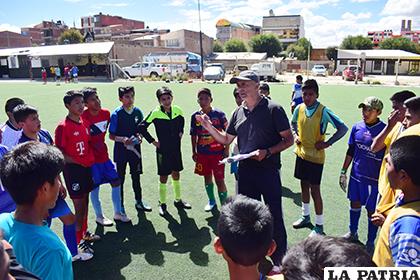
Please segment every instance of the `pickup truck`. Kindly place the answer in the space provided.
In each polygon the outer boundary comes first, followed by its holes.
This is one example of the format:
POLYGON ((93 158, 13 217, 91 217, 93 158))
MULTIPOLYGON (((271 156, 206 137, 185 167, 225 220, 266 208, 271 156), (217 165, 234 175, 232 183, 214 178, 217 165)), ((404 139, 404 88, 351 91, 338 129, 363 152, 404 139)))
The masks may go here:
POLYGON ((272 79, 276 78, 276 71, 275 66, 273 62, 259 62, 261 63, 254 64, 251 66, 251 70, 255 72, 260 78, 260 80, 264 80, 266 79, 269 81, 274 80, 272 79))
POLYGON ((142 62, 137 62, 130 66, 124 67, 122 68, 125 73, 127 74, 131 77, 143 76, 144 77, 156 77, 161 76, 167 71, 168 71, 165 66, 166 65, 146 62, 140 63, 142 62))

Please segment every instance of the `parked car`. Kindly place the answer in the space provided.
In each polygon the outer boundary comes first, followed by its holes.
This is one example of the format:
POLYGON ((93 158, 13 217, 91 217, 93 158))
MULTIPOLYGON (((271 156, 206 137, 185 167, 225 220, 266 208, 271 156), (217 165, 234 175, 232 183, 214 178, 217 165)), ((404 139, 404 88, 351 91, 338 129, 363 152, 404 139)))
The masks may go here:
POLYGON ((324 65, 314 65, 311 71, 312 71, 312 75, 317 76, 326 76, 327 70, 324 65))
POLYGON ((244 71, 249 70, 249 67, 246 65, 235 65, 233 71, 233 76, 235 76, 239 75, 240 72, 244 71))
POLYGON ((356 71, 357 73, 357 79, 362 82, 364 74, 361 68, 362 67, 360 67, 356 65, 350 65, 344 69, 342 73, 342 79, 348 81, 354 81, 356 77, 356 71), (358 68, 358 72, 357 70, 358 68))
POLYGON ((165 65, 163 64, 158 64, 146 62, 138 62, 130 66, 124 67, 123 66, 123 71, 131 77, 143 76, 144 77, 155 77, 162 76, 163 73, 165 73, 165 65))
POLYGON ((217 66, 212 66, 205 68, 205 69, 203 73, 204 79, 210 81, 223 81, 225 77, 224 72, 221 67, 217 66))
POLYGON ((259 76, 260 80, 265 80, 265 79, 270 81, 274 78, 276 77, 276 73, 275 66, 273 62, 262 62, 260 63, 254 64, 251 66, 251 70, 253 71, 259 76))

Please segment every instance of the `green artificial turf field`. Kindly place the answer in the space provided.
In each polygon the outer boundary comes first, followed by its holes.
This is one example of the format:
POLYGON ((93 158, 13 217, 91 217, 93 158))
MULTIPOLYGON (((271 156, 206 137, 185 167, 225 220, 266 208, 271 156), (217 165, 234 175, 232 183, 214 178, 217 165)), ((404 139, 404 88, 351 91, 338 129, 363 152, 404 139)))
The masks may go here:
MULTIPOLYGON (((224 111, 229 117, 235 106, 232 92, 233 86, 226 84, 175 84, 130 82, 124 83, 93 83, 65 84, 57 87, 53 82, 43 86, 40 82, 27 83, 11 82, 2 82, 0 86, 0 103, 2 107, 8 98, 16 96, 22 98, 28 103, 38 108, 43 127, 53 134, 57 123, 66 116, 67 112, 61 99, 66 90, 91 86, 97 88, 104 108, 113 110, 120 105, 117 92, 117 87, 133 84, 136 90, 136 105, 147 115, 157 104, 155 93, 156 89, 163 85, 169 86, 174 92, 174 102, 184 110, 186 125, 182 145, 184 168, 181 177, 183 199, 191 203, 194 209, 184 212, 178 212, 172 203, 167 205, 171 215, 166 219, 159 216, 157 211, 158 189, 154 147, 146 142, 142 144, 143 167, 144 173, 141 178, 144 198, 153 208, 153 212, 146 214, 135 210, 130 176, 128 170, 125 186, 125 204, 128 215, 133 219, 132 225, 121 225, 105 228, 96 225, 93 209, 89 210, 89 229, 102 236, 102 240, 94 245, 95 255, 91 261, 74 263, 75 279, 228 279, 227 267, 222 257, 215 254, 212 244, 216 230, 217 216, 202 211, 207 201, 202 179, 193 173, 194 165, 192 160, 189 134, 190 116, 197 108, 196 91, 203 86, 212 89, 214 101, 213 105, 224 111)), ((338 236, 347 232, 349 203, 338 185, 338 178, 346 150, 348 134, 328 150, 321 188, 324 200, 325 230, 327 234, 338 236)), ((361 114, 357 106, 365 97, 374 95, 382 99, 385 106, 382 117, 385 121, 390 110, 389 96, 400 89, 395 87, 367 86, 345 86, 321 85, 319 100, 334 111, 350 128, 356 122, 361 120, 361 114)), ((293 176, 295 158, 292 147, 282 153, 283 208, 289 247, 309 235, 309 229, 294 230, 291 223, 300 216, 300 190, 299 183, 293 176)), ((290 119, 289 105, 291 85, 271 85, 271 99, 283 105, 290 119)), ((110 186, 102 185, 101 196, 104 213, 112 220, 113 214, 110 186)), ((362 241, 366 240, 366 217, 364 212, 361 219, 359 235, 362 241)), ((226 167, 226 179, 229 193, 234 194, 234 181, 226 167)), ((61 237, 62 227, 60 221, 54 220, 53 228, 61 237)), ((112 142, 107 140, 111 157, 113 146, 112 142)), ((170 186, 168 192, 168 200, 174 197, 170 186)), ((6 117, 3 111, 0 118, 0 122, 4 122, 6 117)), ((331 135, 334 131, 330 125, 327 132, 331 135)))

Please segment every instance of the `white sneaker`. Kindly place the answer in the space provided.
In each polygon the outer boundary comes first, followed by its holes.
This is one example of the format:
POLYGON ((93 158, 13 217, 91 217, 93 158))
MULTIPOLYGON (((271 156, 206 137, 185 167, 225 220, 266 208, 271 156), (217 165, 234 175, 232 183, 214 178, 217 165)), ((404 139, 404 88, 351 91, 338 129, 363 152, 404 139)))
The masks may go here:
POLYGON ((97 223, 103 226, 112 226, 113 224, 113 222, 109 219, 107 217, 103 216, 104 217, 97 217, 96 220, 97 223))
POLYGON ((91 249, 87 242, 83 241, 79 244, 78 249, 78 254, 72 257, 72 262, 79 261, 77 260, 85 261, 89 260, 93 258, 93 249, 91 249))
POLYGON ((114 221, 119 222, 127 223, 131 222, 131 220, 126 214, 122 214, 118 213, 114 215, 114 221))

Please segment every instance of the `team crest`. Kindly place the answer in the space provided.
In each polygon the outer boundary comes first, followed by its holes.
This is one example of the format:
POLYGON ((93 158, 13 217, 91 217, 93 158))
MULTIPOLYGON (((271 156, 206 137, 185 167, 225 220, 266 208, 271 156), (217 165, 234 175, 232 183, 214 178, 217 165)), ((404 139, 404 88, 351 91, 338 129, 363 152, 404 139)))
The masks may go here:
POLYGON ((75 191, 79 191, 80 189, 80 187, 79 183, 73 183, 72 186, 72 190, 75 191))

